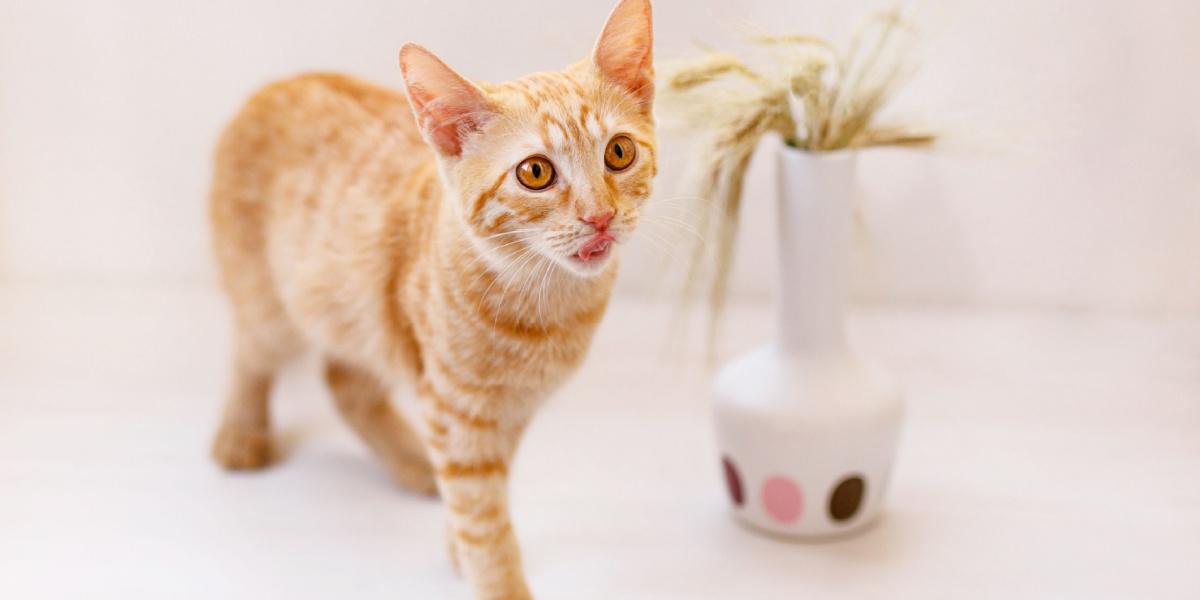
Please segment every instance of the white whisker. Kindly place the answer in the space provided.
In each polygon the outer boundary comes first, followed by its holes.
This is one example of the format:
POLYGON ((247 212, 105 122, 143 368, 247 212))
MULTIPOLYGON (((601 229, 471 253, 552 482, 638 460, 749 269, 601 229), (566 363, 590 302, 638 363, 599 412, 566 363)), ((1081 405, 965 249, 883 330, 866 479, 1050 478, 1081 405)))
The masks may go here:
POLYGON ((644 222, 674 227, 677 231, 682 231, 691 235, 701 244, 707 244, 707 239, 696 230, 690 223, 671 217, 664 215, 644 216, 644 222))
MULTIPOLYGON (((477 307, 477 313, 482 307, 483 303, 487 301, 490 297, 489 293, 498 281, 510 270, 517 264, 517 261, 528 254, 532 254, 535 250, 531 247, 525 249, 498 273, 494 276, 493 280, 484 291, 481 295, 477 307)), ((474 284, 482 274, 482 273, 471 283, 472 288, 474 284)))
POLYGON ((508 291, 520 270, 531 260, 539 255, 537 252, 531 252, 520 264, 514 271, 513 275, 509 278, 500 294, 500 306, 497 306, 494 319, 493 328, 493 336, 495 336, 496 329, 498 326, 498 322, 501 310, 503 309, 504 305, 508 304, 508 291))
POLYGON ((679 258, 677 254, 671 249, 672 245, 666 240, 659 237, 649 230, 646 230, 642 232, 647 240, 657 247, 661 251, 665 253, 670 259, 673 262, 680 266, 684 266, 688 263, 679 258))

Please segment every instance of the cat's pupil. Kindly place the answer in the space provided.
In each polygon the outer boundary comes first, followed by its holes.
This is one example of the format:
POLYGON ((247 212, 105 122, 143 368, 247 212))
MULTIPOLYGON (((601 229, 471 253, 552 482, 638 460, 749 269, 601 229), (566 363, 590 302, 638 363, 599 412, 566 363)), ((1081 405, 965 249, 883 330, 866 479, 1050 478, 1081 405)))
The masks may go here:
POLYGON ((542 170, 540 165, 535 163, 531 167, 531 172, 535 179, 540 179, 542 170))
POLYGON ((624 158, 624 152, 622 147, 619 143, 614 146, 614 153, 617 158, 624 158))

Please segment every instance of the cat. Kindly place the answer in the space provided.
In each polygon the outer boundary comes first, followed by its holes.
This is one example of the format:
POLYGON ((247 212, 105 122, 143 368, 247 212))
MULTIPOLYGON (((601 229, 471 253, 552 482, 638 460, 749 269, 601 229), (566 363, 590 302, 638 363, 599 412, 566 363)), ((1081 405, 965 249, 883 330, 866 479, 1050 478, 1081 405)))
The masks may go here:
POLYGON ((309 74, 269 85, 255 94, 225 129, 216 149, 210 208, 214 251, 234 319, 232 382, 212 453, 228 469, 263 468, 272 458, 268 403, 272 379, 282 363, 309 346, 323 355, 325 376, 340 413, 401 485, 421 493, 440 494, 447 506, 451 554, 478 599, 530 599, 509 515, 506 478, 519 438, 539 404, 581 363, 608 302, 617 268, 616 247, 632 236, 657 170, 653 110, 652 16, 649 0, 620 0, 605 24, 590 57, 559 72, 537 73, 502 84, 470 83, 422 46, 407 42, 398 53, 406 95, 339 74, 309 74), (390 389, 402 383, 415 386, 420 416, 411 425, 389 402, 390 389))

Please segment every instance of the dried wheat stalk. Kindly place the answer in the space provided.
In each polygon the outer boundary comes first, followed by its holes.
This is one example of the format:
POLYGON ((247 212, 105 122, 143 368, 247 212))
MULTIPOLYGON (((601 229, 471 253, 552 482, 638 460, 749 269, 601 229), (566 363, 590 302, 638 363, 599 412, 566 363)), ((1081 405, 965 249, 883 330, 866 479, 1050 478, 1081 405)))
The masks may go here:
POLYGON ((900 125, 876 125, 877 115, 912 72, 915 32, 897 9, 874 15, 858 30, 844 54, 822 38, 808 35, 763 36, 753 40, 772 53, 774 70, 763 72, 730 54, 709 51, 699 58, 660 65, 659 111, 688 130, 710 132, 699 156, 698 195, 704 200, 699 225, 704 237, 693 250, 685 294, 694 294, 707 273, 705 240, 713 241, 713 261, 708 299, 711 310, 710 337, 723 308, 742 198, 744 172, 761 137, 777 132, 788 145, 807 151, 818 152, 873 146, 925 146, 936 140, 932 133, 900 125))

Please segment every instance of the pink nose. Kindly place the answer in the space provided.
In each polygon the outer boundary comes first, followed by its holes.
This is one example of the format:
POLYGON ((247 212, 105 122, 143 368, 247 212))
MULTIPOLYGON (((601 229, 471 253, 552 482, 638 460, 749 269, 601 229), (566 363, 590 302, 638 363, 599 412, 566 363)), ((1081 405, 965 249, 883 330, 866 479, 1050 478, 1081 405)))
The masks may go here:
POLYGON ((597 214, 582 218, 584 222, 592 225, 600 232, 605 231, 608 227, 610 222, 614 216, 615 212, 611 210, 606 212, 597 214))

